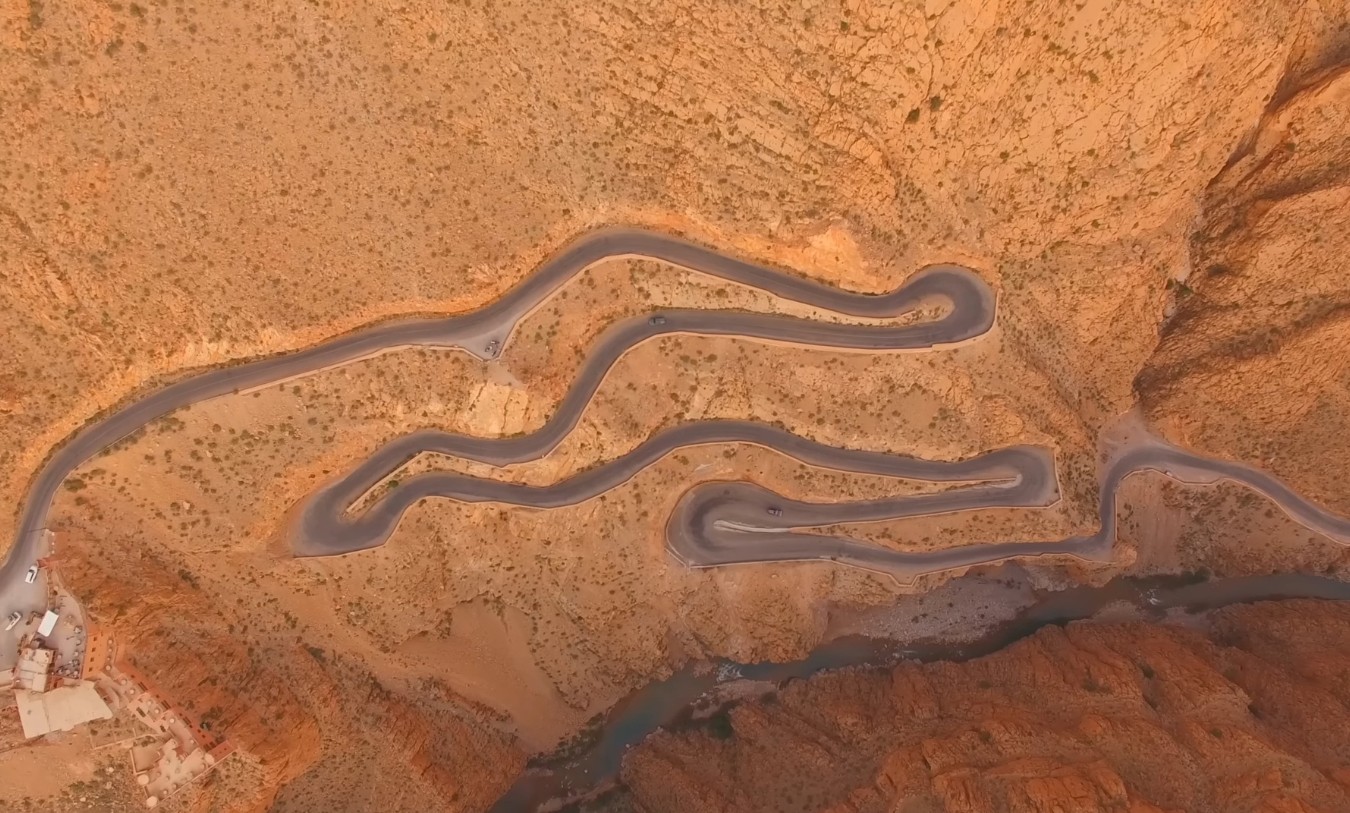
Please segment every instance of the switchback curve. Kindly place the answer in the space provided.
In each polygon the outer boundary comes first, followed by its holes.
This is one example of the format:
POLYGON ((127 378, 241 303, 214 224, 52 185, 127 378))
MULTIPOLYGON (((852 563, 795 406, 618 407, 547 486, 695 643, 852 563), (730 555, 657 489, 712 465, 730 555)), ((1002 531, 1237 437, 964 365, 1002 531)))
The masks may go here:
POLYGON ((578 273, 603 260, 634 256, 667 262, 814 307, 856 317, 893 318, 941 301, 948 307, 939 319, 906 325, 836 324, 769 315, 720 311, 674 310, 618 323, 602 334, 563 401, 542 430, 523 437, 487 439, 426 430, 396 440, 306 501, 293 543, 297 555, 343 554, 384 543, 407 507, 423 497, 442 496, 471 501, 495 501, 544 508, 579 502, 623 482, 675 448, 703 443, 752 442, 819 466, 899 477, 966 483, 942 493, 852 503, 816 504, 784 500, 748 483, 706 483, 688 490, 666 528, 670 551, 688 566, 702 567, 762 561, 826 559, 888 573, 898 578, 1018 556, 1064 553, 1094 560, 1108 556, 1115 530, 1113 501, 1120 482, 1133 471, 1182 469, 1215 479, 1230 479, 1262 492, 1307 526, 1350 543, 1350 523, 1307 502, 1267 474, 1240 464, 1207 460, 1159 442, 1119 456, 1104 473, 1099 533, 1057 542, 993 542, 922 554, 903 554, 847 539, 800 533, 799 528, 983 508, 1048 505, 1058 497, 1051 454, 1042 448, 1014 447, 948 463, 825 446, 758 423, 723 421, 687 424, 659 433, 625 456, 552 486, 531 487, 440 472, 415 476, 355 519, 344 516, 352 501, 422 450, 451 454, 499 466, 547 455, 571 431, 611 365, 633 345, 662 334, 732 335, 813 346, 879 351, 921 349, 978 338, 994 324, 995 295, 971 270, 951 265, 927 268, 884 295, 853 293, 731 257, 680 239, 641 230, 616 228, 593 232, 569 244, 498 300, 478 310, 446 318, 404 320, 375 326, 302 351, 194 375, 124 407, 79 431, 53 454, 36 477, 21 514, 18 538, 0 572, 0 606, 5 588, 32 560, 57 487, 73 470, 95 454, 168 412, 214 397, 347 363, 391 348, 413 346, 459 347, 483 359, 499 353, 519 321, 578 273))

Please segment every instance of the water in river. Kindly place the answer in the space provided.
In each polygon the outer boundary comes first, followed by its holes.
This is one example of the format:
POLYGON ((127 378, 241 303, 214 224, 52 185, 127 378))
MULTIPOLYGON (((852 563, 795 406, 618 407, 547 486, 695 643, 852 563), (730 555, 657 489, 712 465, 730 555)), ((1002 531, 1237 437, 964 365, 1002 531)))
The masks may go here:
POLYGON ((989 654, 1045 626, 1089 618, 1109 605, 1126 602, 1146 614, 1160 615, 1176 608, 1200 611, 1251 601, 1290 598, 1350 599, 1350 584, 1316 576, 1297 574, 1276 575, 1207 581, 1192 577, 1118 578, 1101 587, 1076 587, 1048 594, 978 640, 956 643, 935 641, 900 642, 852 636, 825 642, 805 659, 795 662, 742 664, 729 661, 690 664, 669 677, 638 690, 608 712, 603 723, 580 750, 575 749, 567 756, 547 759, 529 768, 494 806, 491 813, 521 813, 525 811, 552 810, 601 789, 617 777, 625 751, 659 728, 683 721, 721 685, 736 680, 779 682, 806 677, 827 670, 854 666, 888 667, 902 660, 927 661, 968 659, 989 654))

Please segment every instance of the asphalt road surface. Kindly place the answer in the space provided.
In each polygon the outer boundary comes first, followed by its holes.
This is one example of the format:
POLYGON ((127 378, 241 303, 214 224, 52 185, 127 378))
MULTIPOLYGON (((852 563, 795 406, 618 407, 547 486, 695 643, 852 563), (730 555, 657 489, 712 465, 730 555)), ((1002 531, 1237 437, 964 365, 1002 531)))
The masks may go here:
POLYGON ((419 451, 437 451, 501 466, 546 455, 570 432, 613 363, 633 345, 662 334, 732 335, 814 346, 881 352, 924 349, 978 338, 994 324, 995 296, 970 269, 946 265, 924 269, 895 291, 876 295, 852 293, 741 260, 672 237, 634 229, 607 229, 588 234, 564 248, 500 299, 476 311, 444 318, 403 320, 371 327, 302 351, 193 375, 122 407, 77 432, 52 454, 31 485, 8 559, 0 570, 0 613, 29 608, 19 589, 24 571, 36 558, 52 501, 63 480, 82 463, 161 416, 194 403, 346 363, 392 348, 416 346, 458 347, 483 359, 501 352, 518 322, 580 271, 602 260, 631 256, 661 260, 839 314, 889 320, 928 305, 946 306, 941 317, 913 324, 835 324, 777 316, 722 311, 670 310, 620 322, 603 333, 588 355, 571 390, 542 430, 523 437, 484 439, 433 431, 415 432, 383 447, 349 474, 324 487, 304 506, 293 541, 296 555, 331 555, 366 549, 386 542, 406 508, 424 496, 501 502, 543 509, 579 502, 620 484, 671 450, 687 445, 736 441, 761 444, 822 467, 963 484, 941 494, 833 504, 788 502, 749 484, 710 484, 689 490, 668 525, 669 549, 686 565, 698 567, 769 561, 824 559, 892 573, 898 577, 1026 555, 1065 553, 1090 558, 1106 556, 1114 533, 1114 492, 1131 470, 1175 468, 1232 479, 1263 491, 1310 528, 1350 538, 1350 524, 1307 503, 1269 476, 1248 467, 1201 459, 1169 446, 1149 446, 1108 470, 1103 482, 1102 531, 1092 537, 1040 543, 993 542, 924 554, 899 554, 852 540, 801 533, 796 528, 984 508, 1048 505, 1059 497, 1049 450, 1020 446, 949 463, 822 446, 766 425, 730 421, 687 424, 656 435, 629 454, 558 484, 535 488, 438 472, 410 478, 357 518, 343 515, 352 501, 419 451))

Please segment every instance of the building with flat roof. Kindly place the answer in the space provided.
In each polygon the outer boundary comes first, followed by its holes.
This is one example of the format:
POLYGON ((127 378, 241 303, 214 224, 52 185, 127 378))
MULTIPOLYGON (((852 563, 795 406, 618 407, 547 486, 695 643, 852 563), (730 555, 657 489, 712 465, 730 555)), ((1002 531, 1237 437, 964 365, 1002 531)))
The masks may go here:
POLYGON ((40 693, 20 689, 15 691, 20 720, 25 738, 31 739, 55 732, 72 730, 78 725, 94 720, 112 718, 112 712, 92 683, 82 682, 40 693))
POLYGON ((20 649, 19 660, 14 670, 15 679, 14 684, 15 689, 37 693, 44 693, 51 687, 53 666, 56 652, 31 645, 20 649))
POLYGON ((86 651, 81 671, 81 679, 92 680, 100 673, 105 671, 109 667, 114 642, 109 632, 91 622, 87 625, 86 642, 86 651))

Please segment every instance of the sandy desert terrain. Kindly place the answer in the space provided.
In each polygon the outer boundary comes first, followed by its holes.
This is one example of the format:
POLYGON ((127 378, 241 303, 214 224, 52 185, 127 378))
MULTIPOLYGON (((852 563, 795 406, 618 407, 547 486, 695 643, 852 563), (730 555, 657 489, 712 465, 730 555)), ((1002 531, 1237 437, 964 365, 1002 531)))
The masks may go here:
MULTIPOLYGON (((1263 466, 1321 505, 1350 514, 1350 492, 1333 461, 1347 458, 1346 264, 1350 14, 1344 3, 822 3, 312 2, 191 4, 166 2, 7 3, 0 11, 0 291, 0 503, 13 523, 41 462, 80 426, 188 373, 295 350, 395 317, 461 312, 494 301, 568 240, 603 224, 648 227, 851 291, 890 291, 926 264, 955 261, 973 269, 998 293, 998 321, 987 337, 952 349, 882 354, 795 348, 726 337, 675 336, 640 345, 620 360, 563 446, 542 460, 501 469, 428 455, 414 460, 385 484, 436 469, 545 485, 618 456, 666 426, 719 417, 771 422, 824 443, 951 460, 1018 443, 1053 449, 1063 499, 1051 508, 986 511, 836 529, 900 551, 935 550, 977 540, 1051 540, 1094 529, 1099 432, 1137 403, 1155 431, 1189 449, 1263 466)), ((239 749, 223 769, 160 807, 187 811, 487 810, 521 771, 627 695, 691 661, 795 659, 860 618, 902 640, 920 628, 886 610, 964 575, 949 571, 906 584, 822 562, 689 571, 662 549, 666 519, 680 494, 697 482, 749 479, 790 498, 827 501, 925 490, 929 485, 819 470, 751 446, 691 447, 589 503, 547 512, 431 500, 412 508, 388 546, 348 557, 294 560, 286 533, 305 497, 391 439, 425 426, 491 437, 534 431, 557 407, 595 337, 616 320, 662 308, 711 308, 841 319, 661 263, 618 259, 591 268, 521 324, 498 361, 485 363, 457 350, 403 350, 175 411, 69 477, 51 514, 60 576, 142 670, 189 713, 214 719, 239 749)), ((1121 537, 1108 564, 1044 560, 1021 571, 1028 590, 1102 584, 1113 577, 1203 570, 1220 577, 1291 571, 1345 577, 1346 549, 1296 526, 1265 501, 1233 486, 1194 489, 1142 474, 1122 491, 1121 537)), ((0 749, 0 802, 36 810, 143 809, 137 790, 76 732, 49 744, 0 749), (67 768, 48 784, 12 785, 44 751, 67 768)), ((804 809, 886 803, 884 754, 905 760, 897 739, 877 745, 872 771, 803 797, 804 809)), ((1075 783, 1111 782, 1164 809, 1103 749, 1090 760, 1026 768, 1075 783)), ((639 807, 679 783, 651 767, 667 741, 657 739, 622 775, 639 807)), ((1140 629, 1102 634, 1175 651, 1210 634, 1140 629)), ((1241 636, 1291 624, 1236 607, 1214 627, 1241 636)), ((1308 809, 1336 810, 1330 790, 1301 773, 1308 809)), ((1288 754, 1291 718, 1275 717, 1260 730, 1288 754)), ((1223 664, 1189 662, 1216 686, 1223 664)), ((1195 763, 1214 777, 1231 754, 1195 763)), ((949 607, 947 632, 972 619, 949 607)))

